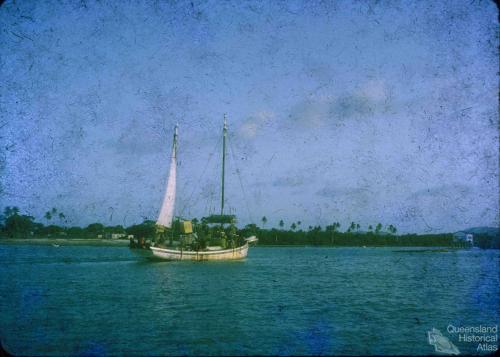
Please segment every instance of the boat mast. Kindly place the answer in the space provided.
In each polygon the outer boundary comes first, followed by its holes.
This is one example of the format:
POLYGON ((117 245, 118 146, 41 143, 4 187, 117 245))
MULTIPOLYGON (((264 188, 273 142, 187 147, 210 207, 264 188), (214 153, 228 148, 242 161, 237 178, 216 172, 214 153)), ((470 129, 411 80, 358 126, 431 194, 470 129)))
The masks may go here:
POLYGON ((227 126, 226 118, 226 114, 224 114, 223 138, 223 142, 222 163, 222 179, 221 200, 221 216, 223 216, 224 212, 224 190, 225 170, 225 162, 226 146, 227 126))
MULTIPOLYGON (((174 129, 173 144, 173 156, 175 160, 175 165, 177 168, 177 150, 178 130, 178 124, 177 122, 174 129)), ((171 229, 171 238, 169 239, 173 240, 174 238, 174 229, 171 229)), ((172 228, 176 226, 173 225, 173 221, 175 221, 175 219, 172 211, 172 221, 171 226, 172 228)))
MULTIPOLYGON (((176 160, 177 158, 177 146, 178 128, 178 124, 176 124, 175 127, 174 131, 173 144, 173 154, 176 160)), ((177 166, 177 161, 176 164, 177 166)))

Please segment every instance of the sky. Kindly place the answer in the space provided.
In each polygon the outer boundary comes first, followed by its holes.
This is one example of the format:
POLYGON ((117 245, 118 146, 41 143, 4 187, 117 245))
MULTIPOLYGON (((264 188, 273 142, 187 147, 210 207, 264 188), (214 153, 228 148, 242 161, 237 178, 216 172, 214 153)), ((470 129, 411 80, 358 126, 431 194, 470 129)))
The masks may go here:
POLYGON ((16 206, 43 222, 43 214, 54 206, 66 215, 68 225, 86 225, 95 221, 111 225, 129 225, 158 216, 166 184, 174 125, 179 123, 177 214, 186 217, 203 217, 220 209, 221 136, 223 117, 227 113, 229 130, 226 184, 226 209, 239 217, 239 224, 258 223, 266 215, 268 227, 276 227, 282 218, 286 227, 299 220, 302 228, 340 222, 342 231, 354 220, 366 231, 369 224, 395 225, 400 233, 452 232, 475 226, 499 226, 498 48, 497 9, 492 1, 177 1, 95 1, 6 1, 0 8, 0 207, 16 206))

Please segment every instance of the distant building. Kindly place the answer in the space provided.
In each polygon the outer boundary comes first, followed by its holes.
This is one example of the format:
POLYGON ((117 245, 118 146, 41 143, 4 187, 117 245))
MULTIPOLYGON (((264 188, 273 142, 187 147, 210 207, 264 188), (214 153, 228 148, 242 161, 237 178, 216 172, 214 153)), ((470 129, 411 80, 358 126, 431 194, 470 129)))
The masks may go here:
POLYGON ((111 239, 119 239, 127 236, 126 234, 122 233, 112 233, 111 235, 111 239))
POLYGON ((473 234, 468 233, 460 231, 453 234, 453 238, 455 242, 462 242, 469 243, 471 246, 474 243, 473 234))

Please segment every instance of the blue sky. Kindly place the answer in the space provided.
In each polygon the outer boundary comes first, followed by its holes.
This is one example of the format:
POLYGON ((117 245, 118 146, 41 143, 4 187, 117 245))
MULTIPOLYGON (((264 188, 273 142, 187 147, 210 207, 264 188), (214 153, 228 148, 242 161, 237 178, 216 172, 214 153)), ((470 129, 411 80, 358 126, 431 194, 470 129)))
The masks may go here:
POLYGON ((220 138, 223 114, 227 112, 233 156, 229 151, 226 204, 245 224, 267 216, 269 226, 301 220, 303 226, 341 222, 343 229, 353 220, 364 228, 373 223, 393 224, 402 232, 434 232, 453 231, 472 226, 499 226, 498 150, 498 60, 497 11, 493 2, 409 2, 219 1, 143 2, 5 2, 0 9, 1 123, 2 173, 0 205, 16 205, 40 219, 48 208, 57 207, 67 215, 69 224, 85 225, 92 222, 128 225, 158 215, 166 180, 173 126, 180 124, 178 214, 199 217, 219 208, 220 138), (236 170, 241 172, 243 191, 236 170))

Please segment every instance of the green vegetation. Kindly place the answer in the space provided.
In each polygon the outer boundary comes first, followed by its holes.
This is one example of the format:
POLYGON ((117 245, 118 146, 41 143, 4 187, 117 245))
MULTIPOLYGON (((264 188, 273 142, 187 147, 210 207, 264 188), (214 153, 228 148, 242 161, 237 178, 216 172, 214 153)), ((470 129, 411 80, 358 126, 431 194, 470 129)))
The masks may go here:
POLYGON ((63 212, 58 212, 55 207, 45 213, 44 217, 48 225, 36 222, 33 216, 21 214, 19 208, 15 207, 6 207, 0 217, 0 236, 3 238, 83 238, 91 239, 102 238, 111 238, 113 233, 117 237, 123 235, 119 238, 126 238, 128 232, 121 226, 105 226, 100 223, 93 223, 84 228, 76 226, 70 227, 57 225, 52 221, 57 219, 59 223, 66 223, 65 216, 63 212))
POLYGON ((485 234, 475 234, 474 237, 475 246, 485 249, 500 249, 500 238, 498 235, 495 237, 491 235, 485 234))
MULTIPOLYGON (((344 233, 340 231, 341 224, 338 222, 334 222, 323 229, 321 226, 309 226, 307 231, 300 229, 301 221, 291 223, 289 231, 282 228, 285 226, 283 219, 278 222, 279 229, 264 229, 264 224, 267 220, 262 219, 263 225, 262 229, 253 224, 248 225, 239 233, 243 236, 256 235, 259 239, 259 245, 292 245, 303 246, 307 245, 316 246, 432 246, 459 247, 468 246, 468 243, 461 241, 457 241, 452 233, 432 234, 425 234, 421 235, 413 234, 397 235, 397 228, 391 224, 385 227, 381 222, 374 225, 368 225, 366 232, 361 231, 361 224, 352 221, 344 233)), ((475 245, 481 248, 500 248, 500 240, 498 236, 484 235, 474 235, 475 245)))
POLYGON ((293 223, 290 230, 283 230, 273 229, 267 230, 258 228, 253 225, 247 225, 242 231, 243 236, 256 235, 259 239, 259 245, 303 245, 326 246, 460 246, 459 243, 454 242, 452 234, 437 234, 415 235, 417 234, 398 235, 382 232, 356 232, 357 226, 353 228, 349 227, 346 232, 342 232, 336 231, 337 225, 327 226, 327 229, 322 229, 320 226, 312 227, 307 231, 299 230, 295 232, 293 223))
MULTIPOLYGON (((464 246, 465 243, 455 241, 452 233, 440 234, 427 234, 421 235, 413 234, 397 235, 397 228, 391 224, 385 227, 380 223, 368 226, 368 231, 363 232, 359 223, 351 222, 344 233, 340 231, 340 222, 334 222, 324 228, 317 226, 309 226, 307 231, 301 228, 302 221, 292 222, 288 230, 284 229, 285 224, 283 220, 278 221, 279 229, 272 228, 268 229, 264 228, 268 221, 266 217, 261 217, 262 229, 254 224, 250 224, 239 230, 231 223, 225 230, 225 234, 230 237, 236 234, 245 237, 256 235, 259 240, 259 245, 284 245, 343 246, 440 246, 453 247, 464 246)), ((128 235, 140 238, 153 238, 156 233, 155 222, 150 220, 125 228, 119 225, 115 226, 105 226, 100 223, 94 223, 84 227, 75 226, 71 227, 55 225, 52 220, 57 219, 60 223, 65 222, 65 215, 53 208, 45 213, 46 225, 36 222, 33 216, 21 214, 17 207, 6 207, 0 218, 0 237, 5 238, 114 238, 127 239, 128 235)), ((192 220, 194 230, 202 241, 210 242, 217 235, 214 230, 221 229, 220 226, 208 226, 214 220, 219 222, 221 217, 211 216, 192 220)), ((474 238, 476 246, 483 248, 500 248, 499 237, 477 233, 474 238)), ((225 216, 229 221, 233 222, 234 216, 225 216)))
POLYGON ((131 226, 126 229, 127 234, 132 235, 134 235, 134 237, 142 237, 147 238, 154 237, 155 233, 155 222, 153 221, 147 220, 143 222, 144 223, 133 225, 131 226))

